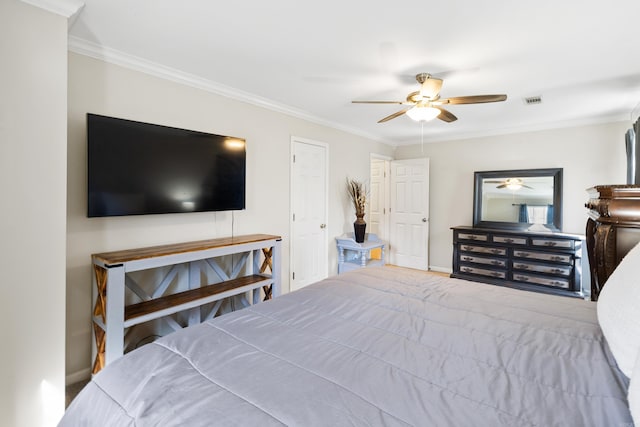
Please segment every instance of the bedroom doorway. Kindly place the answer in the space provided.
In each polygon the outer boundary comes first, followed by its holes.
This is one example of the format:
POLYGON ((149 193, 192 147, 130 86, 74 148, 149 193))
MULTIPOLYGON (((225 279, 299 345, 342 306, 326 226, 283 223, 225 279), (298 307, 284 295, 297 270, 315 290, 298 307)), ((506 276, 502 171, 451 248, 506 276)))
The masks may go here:
POLYGON ((370 165, 370 183, 369 187, 370 195, 370 202, 368 205, 368 221, 369 232, 376 234, 382 241, 388 241, 389 231, 389 171, 391 158, 386 156, 371 154, 370 165))
POLYGON ((291 235, 290 258, 291 273, 290 278, 290 290, 293 291, 328 277, 328 229, 327 225, 328 211, 328 145, 324 143, 295 137, 291 137, 291 235))
POLYGON ((395 160, 390 162, 389 207, 389 262, 395 265, 428 271, 429 223, 429 158, 419 158, 417 159, 395 160))

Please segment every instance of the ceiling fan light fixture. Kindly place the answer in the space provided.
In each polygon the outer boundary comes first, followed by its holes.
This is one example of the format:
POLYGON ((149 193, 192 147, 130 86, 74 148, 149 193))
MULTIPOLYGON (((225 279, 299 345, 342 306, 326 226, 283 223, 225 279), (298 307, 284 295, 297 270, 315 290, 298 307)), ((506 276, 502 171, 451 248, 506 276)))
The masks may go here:
POLYGON ((438 109, 430 106, 417 105, 405 112, 412 120, 417 121, 430 121, 436 118, 442 112, 438 109))
POLYGON ((462 96, 442 99, 440 95, 443 79, 435 78, 427 73, 420 73, 416 75, 416 80, 420 85, 420 90, 409 93, 406 98, 406 101, 352 101, 353 103, 366 104, 394 104, 410 106, 380 119, 377 123, 384 123, 406 114, 413 120, 423 123, 437 118, 448 123, 456 121, 457 117, 445 108, 439 107, 443 105, 468 104, 477 104, 499 102, 504 101, 508 98, 506 94, 486 95, 462 96))
POLYGON ((437 79, 429 76, 422 84, 419 92, 421 96, 430 100, 435 100, 439 93, 442 86, 443 81, 441 79, 437 79))
POLYGON ((506 185, 507 188, 511 190, 518 190, 523 187, 522 186, 522 185, 517 183, 510 183, 506 185))
POLYGON ((506 189, 507 188, 514 191, 518 190, 522 188, 524 183, 521 179, 517 178, 509 178, 505 181, 506 185, 506 189))

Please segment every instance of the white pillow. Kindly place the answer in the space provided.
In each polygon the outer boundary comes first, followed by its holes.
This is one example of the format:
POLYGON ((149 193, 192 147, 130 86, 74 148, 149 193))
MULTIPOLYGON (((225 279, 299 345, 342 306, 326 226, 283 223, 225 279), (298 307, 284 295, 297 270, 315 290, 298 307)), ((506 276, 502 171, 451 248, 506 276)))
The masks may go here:
POLYGON ((604 285, 597 302, 597 309, 598 321, 605 337, 620 369, 627 377, 631 377, 636 358, 640 352, 640 244, 638 244, 626 255, 604 285))
POLYGON ((631 378, 628 391, 628 402, 630 411, 635 425, 640 426, 640 352, 634 365, 633 372, 636 372, 631 378))

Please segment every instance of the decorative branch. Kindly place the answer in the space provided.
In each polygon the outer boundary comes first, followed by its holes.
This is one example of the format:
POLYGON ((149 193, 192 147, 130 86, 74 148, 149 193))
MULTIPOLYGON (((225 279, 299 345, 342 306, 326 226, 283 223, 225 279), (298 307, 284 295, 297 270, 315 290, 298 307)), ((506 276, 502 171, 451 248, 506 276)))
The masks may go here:
POLYGON ((351 198, 357 217, 364 216, 366 211, 367 193, 365 186, 362 182, 354 179, 347 178, 347 189, 348 193, 351 198))

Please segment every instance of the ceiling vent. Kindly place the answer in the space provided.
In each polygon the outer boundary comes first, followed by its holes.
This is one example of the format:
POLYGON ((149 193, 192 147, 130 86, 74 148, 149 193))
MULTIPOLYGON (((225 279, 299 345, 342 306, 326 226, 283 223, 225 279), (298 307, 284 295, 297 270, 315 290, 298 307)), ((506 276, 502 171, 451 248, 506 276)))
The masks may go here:
POLYGON ((525 104, 528 105, 541 104, 542 102, 542 97, 540 96, 531 96, 533 97, 529 97, 523 98, 525 104))

